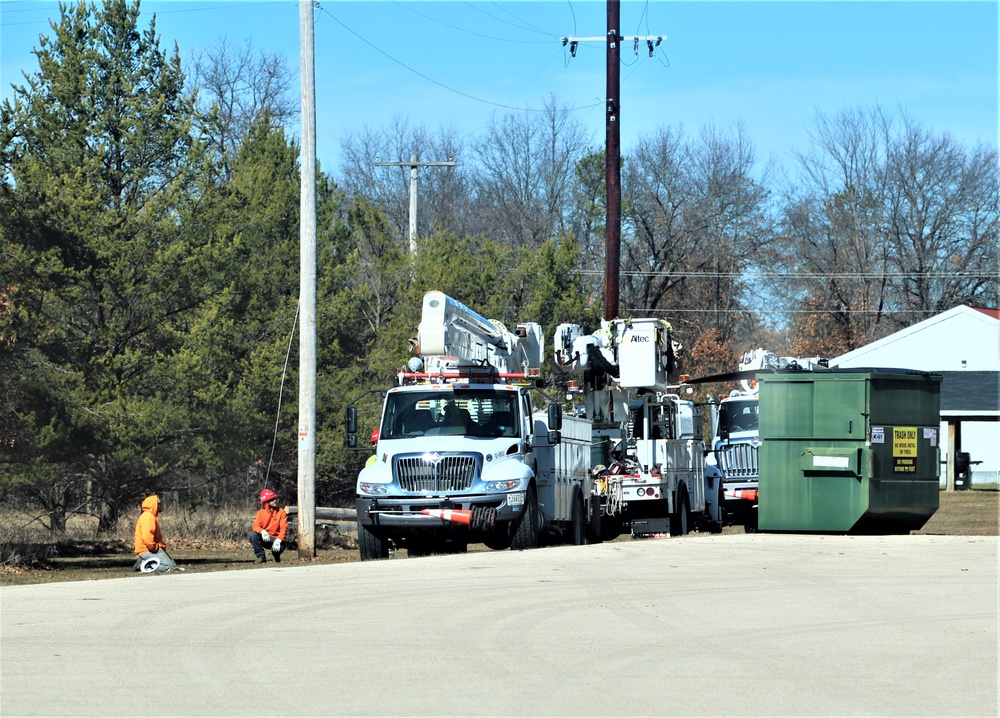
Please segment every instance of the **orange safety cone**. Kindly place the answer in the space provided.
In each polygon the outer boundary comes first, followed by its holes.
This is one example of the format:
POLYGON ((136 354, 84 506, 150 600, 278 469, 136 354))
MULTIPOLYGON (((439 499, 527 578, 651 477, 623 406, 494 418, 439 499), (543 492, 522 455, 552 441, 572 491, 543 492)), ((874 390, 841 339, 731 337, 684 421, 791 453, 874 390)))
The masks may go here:
POLYGON ((463 510, 443 509, 439 510, 425 509, 420 513, 439 518, 443 520, 467 525, 471 524, 472 510, 463 510))
POLYGON ((726 490, 725 493, 727 498, 757 502, 758 500, 758 489, 741 489, 737 490, 726 490))

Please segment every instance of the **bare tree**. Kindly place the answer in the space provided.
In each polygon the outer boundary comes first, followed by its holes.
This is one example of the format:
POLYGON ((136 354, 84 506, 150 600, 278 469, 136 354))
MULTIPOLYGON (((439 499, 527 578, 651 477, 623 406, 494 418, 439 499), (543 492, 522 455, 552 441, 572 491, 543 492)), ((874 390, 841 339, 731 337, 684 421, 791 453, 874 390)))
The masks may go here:
POLYGON ((998 295, 998 271, 1000 267, 1000 238, 998 234, 998 161, 996 149, 979 146, 968 152, 948 134, 933 134, 904 117, 900 137, 888 139, 888 172, 893 189, 888 208, 891 221, 888 238, 892 264, 898 273, 899 303, 905 312, 896 316, 897 323, 907 325, 960 304, 994 303, 998 295))
POLYGON ((409 224, 410 168, 405 166, 397 167, 377 166, 377 162, 405 162, 414 156, 420 161, 454 161, 459 164, 453 168, 422 169, 418 171, 418 232, 425 237, 434 232, 449 230, 462 235, 472 231, 467 172, 462 162, 464 150, 463 144, 454 128, 442 128, 436 135, 423 126, 412 126, 405 116, 395 116, 385 129, 377 129, 367 126, 358 132, 348 133, 341 142, 342 162, 340 169, 340 184, 348 196, 364 197, 388 218, 394 235, 400 238, 407 237, 409 224))
POLYGON ((582 126, 555 97, 549 97, 541 112, 494 117, 484 136, 472 145, 479 169, 474 181, 475 204, 482 221, 480 231, 490 237, 504 241, 515 247, 537 247, 546 240, 562 235, 568 229, 569 207, 577 163, 588 152, 589 144, 582 126))
POLYGON ((651 137, 642 138, 623 167, 623 284, 626 303, 639 312, 668 312, 675 327, 683 326, 690 341, 712 328, 718 332, 720 343, 728 342, 738 330, 745 330, 750 311, 744 302, 746 275, 771 237, 768 216, 770 193, 766 186, 767 168, 759 169, 754 148, 740 124, 725 134, 708 125, 694 141, 687 140, 682 129, 661 129, 651 137))
POLYGON ((192 80, 199 92, 198 110, 202 118, 202 130, 209 139, 209 148, 219 155, 227 175, 231 166, 231 157, 253 124, 266 120, 275 126, 284 127, 298 115, 299 107, 295 97, 290 93, 293 78, 285 58, 278 54, 255 50, 250 39, 241 49, 232 47, 226 38, 222 38, 217 46, 196 52, 192 57, 193 70, 192 80))
POLYGON ((779 287, 790 307, 808 312, 821 311, 822 319, 801 311, 793 316, 801 334, 812 336, 813 344, 797 345, 800 350, 831 354, 868 343, 889 332, 892 304, 885 209, 889 191, 885 169, 885 140, 890 122, 878 108, 872 112, 848 111, 831 119, 819 114, 812 135, 812 152, 798 155, 797 186, 786 195, 783 216, 781 266, 789 278, 779 287))
POLYGON ((847 110, 832 118, 818 114, 809 153, 800 154, 795 188, 785 196, 782 231, 785 300, 804 311, 794 318, 798 352, 834 354, 856 348, 960 303, 993 302, 997 294, 998 242, 998 175, 996 150, 978 147, 969 153, 947 134, 936 135, 920 127, 903 113, 891 115, 878 108, 847 110))

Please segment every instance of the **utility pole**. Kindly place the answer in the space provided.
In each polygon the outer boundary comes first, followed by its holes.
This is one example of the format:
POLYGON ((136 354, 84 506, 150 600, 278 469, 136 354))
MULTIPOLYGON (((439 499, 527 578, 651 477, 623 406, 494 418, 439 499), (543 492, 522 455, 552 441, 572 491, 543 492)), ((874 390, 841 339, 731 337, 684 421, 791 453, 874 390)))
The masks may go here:
POLYGON ((621 167, 620 144, 620 45, 622 41, 632 41, 637 54, 640 40, 645 42, 650 58, 665 36, 623 36, 619 34, 620 20, 620 0, 607 0, 607 32, 605 37, 562 37, 563 46, 569 45, 571 56, 575 57, 579 42, 592 41, 606 41, 606 163, 605 168, 606 190, 606 245, 605 268, 605 319, 612 320, 619 316, 619 293, 621 228, 621 167))
POLYGON ((456 165, 455 161, 435 162, 426 162, 418 161, 416 155, 411 155, 410 162, 375 162, 375 166, 391 166, 410 167, 409 200, 409 253, 416 254, 417 220, 417 197, 418 177, 417 173, 419 167, 452 167, 456 165))
POLYGON ((299 413, 298 430, 298 558, 312 558, 315 554, 314 532, 315 528, 316 384, 316 128, 313 0, 300 0, 300 53, 302 137, 300 193, 300 315, 299 413))
POLYGON ((621 234, 621 199, 620 124, 619 119, 620 97, 620 41, 618 31, 620 24, 620 0, 608 0, 607 5, 606 106, 606 241, 605 294, 605 319, 609 321, 616 319, 619 314, 620 246, 621 234))

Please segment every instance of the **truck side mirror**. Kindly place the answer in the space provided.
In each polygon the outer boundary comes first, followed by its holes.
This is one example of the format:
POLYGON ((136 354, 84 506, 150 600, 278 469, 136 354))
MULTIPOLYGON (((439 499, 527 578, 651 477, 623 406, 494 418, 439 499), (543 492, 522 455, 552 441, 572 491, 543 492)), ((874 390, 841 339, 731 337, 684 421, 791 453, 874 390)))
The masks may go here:
POLYGON ((356 434, 349 434, 347 437, 347 446, 349 449, 353 449, 357 448, 358 440, 356 434))
POLYGON ((358 430, 357 425, 357 412, 356 407, 347 407, 345 414, 345 420, 346 432, 349 434, 356 434, 358 430))
POLYGON ((560 431, 562 427, 562 407, 558 404, 551 404, 548 408, 548 426, 550 430, 560 431))
POLYGON ((549 430, 547 434, 547 443, 551 446, 557 445, 561 443, 561 431, 555 430, 549 430))

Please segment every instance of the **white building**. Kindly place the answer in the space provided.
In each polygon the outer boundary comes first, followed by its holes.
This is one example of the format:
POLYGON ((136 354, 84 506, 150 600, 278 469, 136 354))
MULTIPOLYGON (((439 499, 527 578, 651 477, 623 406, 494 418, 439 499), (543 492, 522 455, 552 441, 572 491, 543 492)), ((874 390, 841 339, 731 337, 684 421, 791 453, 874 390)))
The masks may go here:
POLYGON ((942 480, 947 478, 946 467, 953 468, 951 462, 955 453, 968 452, 973 463, 972 483, 994 483, 1000 481, 1000 310, 971 308, 967 306, 959 306, 907 328, 878 341, 830 360, 830 368, 899 368, 940 373, 943 377, 941 392, 941 436, 942 480))

